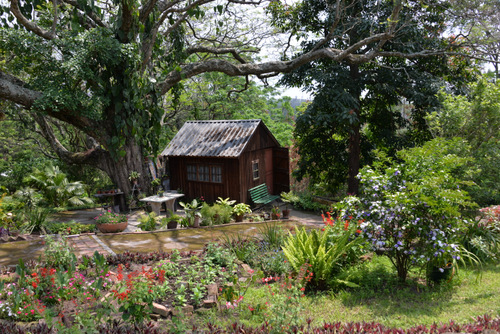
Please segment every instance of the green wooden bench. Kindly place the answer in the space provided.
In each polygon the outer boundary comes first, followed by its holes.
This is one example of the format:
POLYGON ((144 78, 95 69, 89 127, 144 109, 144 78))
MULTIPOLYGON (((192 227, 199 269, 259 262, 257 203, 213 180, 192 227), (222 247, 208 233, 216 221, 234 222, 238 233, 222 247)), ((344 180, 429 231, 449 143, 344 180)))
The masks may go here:
POLYGON ((264 183, 250 189, 249 190, 250 197, 252 201, 256 206, 263 206, 272 202, 275 200, 280 198, 280 196, 278 195, 269 195, 267 185, 264 183))

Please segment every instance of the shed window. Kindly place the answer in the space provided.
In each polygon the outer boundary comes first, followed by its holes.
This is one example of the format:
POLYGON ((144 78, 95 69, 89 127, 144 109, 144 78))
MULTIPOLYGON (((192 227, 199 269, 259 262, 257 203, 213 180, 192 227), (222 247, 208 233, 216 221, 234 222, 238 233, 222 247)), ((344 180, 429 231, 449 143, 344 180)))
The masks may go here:
POLYGON ((215 183, 222 183, 222 170, 220 166, 211 166, 211 181, 215 183))
POLYGON ((252 170, 253 180, 259 179, 259 160, 254 160, 256 161, 252 161, 252 170))
POLYGON ((198 173, 199 181, 203 181, 207 182, 210 180, 209 175, 209 167, 205 165, 202 165, 198 166, 198 173))
POLYGON ((187 177, 188 181, 212 182, 215 183, 222 183, 222 167, 217 165, 199 164, 194 165, 187 165, 187 177))
POLYGON ((187 179, 190 181, 196 181, 197 179, 197 170, 196 165, 187 165, 187 179))

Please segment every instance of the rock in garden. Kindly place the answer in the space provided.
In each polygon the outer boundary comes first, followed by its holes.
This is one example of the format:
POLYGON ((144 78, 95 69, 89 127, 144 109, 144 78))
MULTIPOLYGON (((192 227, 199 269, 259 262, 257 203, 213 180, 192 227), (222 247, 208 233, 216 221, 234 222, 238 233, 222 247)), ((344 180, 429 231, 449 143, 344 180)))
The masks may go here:
POLYGON ((165 318, 169 316, 171 312, 171 310, 163 305, 156 303, 153 302, 153 312, 160 315, 165 318))

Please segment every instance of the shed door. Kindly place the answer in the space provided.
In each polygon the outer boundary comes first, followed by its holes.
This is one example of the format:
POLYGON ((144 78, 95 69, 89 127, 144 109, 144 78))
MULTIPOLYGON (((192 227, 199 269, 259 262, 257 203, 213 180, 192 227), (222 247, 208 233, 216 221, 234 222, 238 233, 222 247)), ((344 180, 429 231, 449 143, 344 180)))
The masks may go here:
POLYGON ((271 149, 266 149, 265 152, 264 166, 265 170, 265 183, 267 184, 269 193, 273 195, 273 150, 271 149))
POLYGON ((276 195, 281 194, 281 192, 286 192, 290 191, 289 157, 289 153, 287 148, 274 148, 273 155, 273 168, 274 170, 272 179, 274 183, 272 185, 274 191, 276 195))

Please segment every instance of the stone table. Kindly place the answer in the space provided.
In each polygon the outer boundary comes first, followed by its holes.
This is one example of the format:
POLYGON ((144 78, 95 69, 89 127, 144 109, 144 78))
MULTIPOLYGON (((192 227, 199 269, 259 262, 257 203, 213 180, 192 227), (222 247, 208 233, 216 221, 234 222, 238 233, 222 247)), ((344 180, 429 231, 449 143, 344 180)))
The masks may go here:
POLYGON ((174 204, 176 199, 184 196, 184 194, 182 194, 175 192, 164 192, 162 197, 157 195, 147 197, 140 199, 140 201, 147 202, 151 205, 153 211, 158 215, 160 215, 161 204, 164 203, 166 204, 166 208, 171 210, 173 213, 174 209, 174 204))

